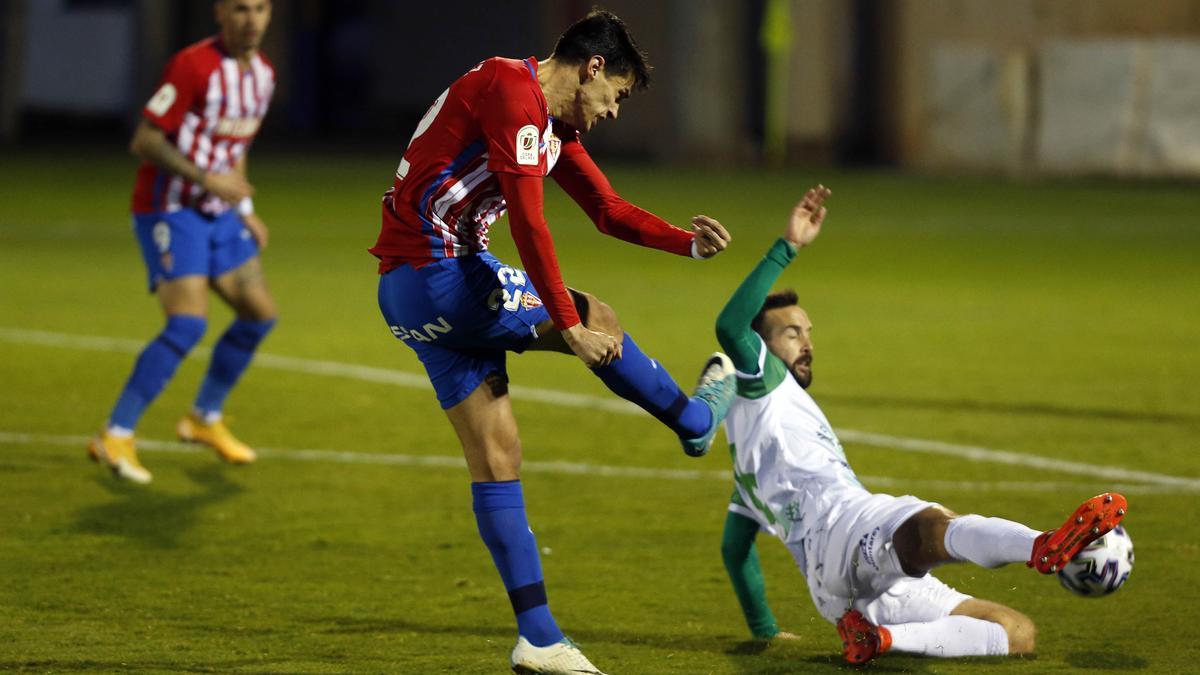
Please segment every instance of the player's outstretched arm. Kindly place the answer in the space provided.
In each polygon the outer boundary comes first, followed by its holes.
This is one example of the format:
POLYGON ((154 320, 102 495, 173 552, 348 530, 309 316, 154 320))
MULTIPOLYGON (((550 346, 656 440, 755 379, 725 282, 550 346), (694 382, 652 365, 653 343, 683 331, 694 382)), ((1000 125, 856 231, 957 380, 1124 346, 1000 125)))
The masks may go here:
POLYGON ((759 365, 758 361, 763 342, 751 327, 751 322, 758 313, 777 278, 794 258, 798 249, 810 244, 818 235, 826 213, 824 201, 832 192, 821 184, 808 191, 793 209, 782 237, 773 244, 764 257, 738 288, 716 319, 716 333, 723 350, 729 355, 738 370, 745 373, 757 373, 759 365))
POLYGON ((726 249, 731 241, 730 233, 716 220, 703 215, 692 218, 690 232, 674 226, 655 215, 628 202, 618 194, 581 144, 574 139, 563 143, 560 157, 551 175, 562 188, 585 212, 601 232, 628 242, 685 256, 710 258, 726 249))
POLYGON ((253 195, 254 189, 237 171, 220 174, 208 173, 192 162, 167 139, 164 131, 144 119, 136 129, 129 148, 133 154, 167 171, 180 176, 189 181, 200 185, 207 191, 232 204, 236 204, 245 198, 253 195))
POLYGON ((766 599, 765 583, 755 546, 755 540, 759 527, 758 522, 729 510, 725 523, 721 549, 724 563, 749 630, 755 639, 764 640, 773 638, 780 634, 779 627, 766 599))

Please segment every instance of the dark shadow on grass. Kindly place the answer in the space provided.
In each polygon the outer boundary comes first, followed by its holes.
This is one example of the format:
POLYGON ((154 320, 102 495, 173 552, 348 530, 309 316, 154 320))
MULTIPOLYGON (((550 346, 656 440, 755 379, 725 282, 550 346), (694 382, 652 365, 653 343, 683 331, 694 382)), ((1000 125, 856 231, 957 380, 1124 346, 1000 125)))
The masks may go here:
POLYGON ((213 464, 205 467, 187 470, 186 475, 204 490, 198 493, 185 495, 172 495, 155 492, 153 485, 141 486, 106 478, 98 479, 98 483, 116 499, 107 503, 86 507, 78 511, 72 530, 84 533, 124 537, 151 547, 165 549, 178 547, 178 537, 195 526, 198 514, 202 508, 224 501, 241 492, 243 488, 227 479, 225 466, 213 464))
POLYGON ((775 673, 814 672, 922 673, 937 672, 941 670, 938 666, 948 663, 968 664, 982 672, 1025 672, 1030 665, 1030 658, 1008 657, 974 657, 954 659, 941 659, 903 654, 888 654, 862 666, 854 666, 844 661, 839 649, 831 648, 829 655, 818 655, 798 656, 785 666, 780 667, 777 654, 774 662, 764 663, 761 656, 744 656, 731 660, 732 665, 745 675, 769 675, 775 673))
POLYGON ((227 673, 242 668, 251 668, 254 673, 295 672, 284 670, 268 670, 274 664, 288 663, 288 659, 241 659, 221 661, 211 661, 203 663, 172 661, 143 661, 119 659, 109 661, 90 659, 75 659, 65 658, 22 661, 0 661, 0 672, 83 672, 92 671, 115 672, 178 672, 201 673, 227 673))
POLYGON ((405 619, 389 618, 317 617, 309 620, 310 623, 327 626, 316 633, 340 635, 406 633, 411 632, 444 635, 457 635, 469 637, 508 637, 516 635, 514 626, 476 625, 445 625, 425 624, 405 619))
POLYGON ((1144 658, 1123 652, 1107 651, 1078 651, 1067 653, 1065 660, 1071 667, 1092 670, 1119 670, 1123 671, 1144 670, 1148 668, 1148 661, 1144 658))
POLYGON ((970 412, 1012 415, 1025 415, 1087 420, 1101 420, 1146 423, 1163 423, 1200 425, 1200 415, 1193 414, 1141 412, 1111 408, 1076 408, 1046 404, 985 402, 962 399, 924 399, 920 398, 837 394, 824 393, 818 396, 822 401, 854 407, 915 409, 948 412, 970 412))
MULTIPOLYGON (((443 624, 426 623, 406 618, 315 617, 308 619, 310 623, 327 626, 313 631, 320 634, 361 634, 422 633, 442 635, 454 635, 473 638, 484 637, 516 640, 515 625, 443 624)), ((585 645, 590 642, 596 642, 635 645, 653 645, 657 647, 716 653, 724 652, 724 642, 711 636, 686 636, 650 633, 632 633, 616 630, 596 629, 568 630, 572 638, 585 645)))

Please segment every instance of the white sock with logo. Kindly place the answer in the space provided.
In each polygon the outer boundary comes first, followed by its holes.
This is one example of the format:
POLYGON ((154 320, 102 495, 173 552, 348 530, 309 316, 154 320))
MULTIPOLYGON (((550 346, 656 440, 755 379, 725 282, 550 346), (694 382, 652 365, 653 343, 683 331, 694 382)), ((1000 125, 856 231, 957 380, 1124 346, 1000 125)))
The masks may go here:
POLYGON ((971 617, 955 615, 929 622, 911 623, 883 626, 891 633, 891 651, 911 653, 943 658, 971 656, 996 656, 1008 654, 1008 638, 1006 630, 1000 624, 971 617))
POLYGON ((1014 562, 1027 562, 1030 558, 1034 541, 1041 533, 1022 524, 1000 518, 979 516, 972 514, 952 519, 947 527, 944 540, 945 548, 955 559, 971 562, 986 568, 993 568, 1014 562))

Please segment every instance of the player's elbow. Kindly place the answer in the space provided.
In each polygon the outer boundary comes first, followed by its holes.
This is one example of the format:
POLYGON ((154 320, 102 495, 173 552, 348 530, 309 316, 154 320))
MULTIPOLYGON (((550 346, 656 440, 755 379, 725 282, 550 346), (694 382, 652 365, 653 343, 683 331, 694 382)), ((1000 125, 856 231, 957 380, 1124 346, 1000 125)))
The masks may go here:
POLYGON ((723 350, 727 352, 731 351, 736 343, 737 336, 741 333, 740 328, 736 326, 723 315, 718 317, 715 327, 715 334, 718 342, 723 350))
POLYGON ((740 571, 754 549, 754 540, 745 540, 735 536, 731 536, 727 533, 723 538, 720 548, 722 559, 728 571, 732 574, 740 571))
POLYGON ((154 156, 154 147, 166 142, 165 134, 157 128, 143 121, 137 128, 129 144, 130 153, 142 159, 149 160, 154 156))
POLYGON ((749 549, 731 542, 722 542, 720 550, 723 562, 726 569, 731 575, 739 574, 748 556, 749 549))
POLYGON ((136 157, 143 159, 147 159, 149 151, 149 140, 146 134, 140 128, 132 137, 129 144, 129 152, 136 157))

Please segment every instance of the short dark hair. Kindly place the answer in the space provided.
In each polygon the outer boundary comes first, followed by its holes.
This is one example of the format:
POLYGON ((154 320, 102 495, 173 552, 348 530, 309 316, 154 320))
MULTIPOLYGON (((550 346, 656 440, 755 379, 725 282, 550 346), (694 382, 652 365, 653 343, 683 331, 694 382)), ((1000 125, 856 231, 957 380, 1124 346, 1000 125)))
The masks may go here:
POLYGON ((751 328, 756 332, 761 334, 761 328, 766 312, 771 310, 789 306, 798 305, 798 298, 797 293, 791 288, 771 293, 767 296, 762 307, 751 321, 751 328))
POLYGON ((645 53, 641 51, 623 21, 613 13, 595 7, 587 16, 571 25, 558 38, 552 56, 567 63, 580 64, 587 62, 594 54, 604 58, 606 75, 633 75, 635 88, 644 89, 649 85, 650 69, 645 53))

